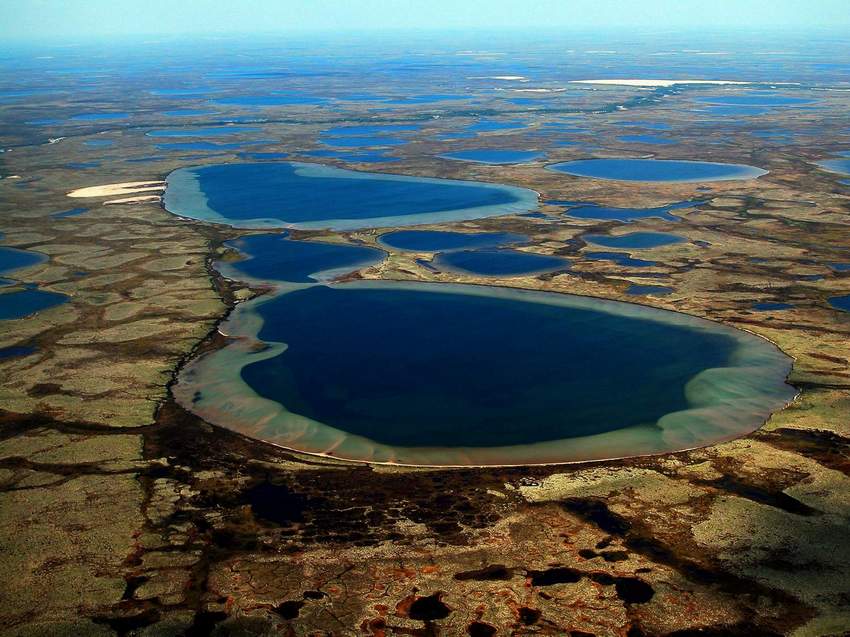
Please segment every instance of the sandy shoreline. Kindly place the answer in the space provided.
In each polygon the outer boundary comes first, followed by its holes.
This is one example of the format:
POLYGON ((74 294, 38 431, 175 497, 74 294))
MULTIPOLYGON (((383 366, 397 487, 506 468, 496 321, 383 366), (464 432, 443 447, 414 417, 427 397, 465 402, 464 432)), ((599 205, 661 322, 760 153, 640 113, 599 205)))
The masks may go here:
POLYGON ((108 197, 126 195, 133 195, 139 193, 155 191, 165 191, 165 181, 140 181, 138 182, 130 182, 107 184, 96 186, 84 187, 68 192, 67 196, 73 198, 108 197))

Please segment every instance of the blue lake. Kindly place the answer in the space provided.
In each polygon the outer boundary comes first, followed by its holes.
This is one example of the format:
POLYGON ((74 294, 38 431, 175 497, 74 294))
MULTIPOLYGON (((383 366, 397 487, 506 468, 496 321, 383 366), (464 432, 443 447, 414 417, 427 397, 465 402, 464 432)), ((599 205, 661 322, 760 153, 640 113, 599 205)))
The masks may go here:
POLYGON ((837 296, 829 298, 829 304, 835 308, 846 312, 850 312, 850 295, 846 295, 842 296, 837 296))
POLYGON ((629 267, 654 267, 657 263, 653 261, 632 258, 629 254, 616 252, 587 252, 582 254, 583 257, 594 260, 605 260, 614 262, 620 266, 629 267))
POLYGON ((495 249, 463 250, 451 251, 438 254, 431 263, 438 269, 485 276, 515 276, 549 272, 568 269, 570 265, 569 260, 558 257, 525 252, 508 249, 495 249))
POLYGON ((152 130, 146 133, 146 136, 157 138, 175 138, 198 137, 216 137, 233 135, 248 132, 253 132, 259 130, 255 127, 233 126, 217 126, 215 127, 175 128, 152 130))
POLYGON ((61 304, 67 301, 69 297, 59 293, 41 290, 34 286, 28 286, 23 289, 0 294, 0 320, 6 320, 22 318, 61 304))
POLYGON ((379 242, 384 245, 401 250, 421 252, 435 252, 497 246, 509 244, 523 243, 529 238, 524 235, 504 232, 475 232, 471 233, 459 232, 424 230, 402 230, 381 235, 379 242))
POLYGON ((540 158, 544 156, 543 154, 535 151, 511 150, 480 149, 476 150, 466 150, 456 151, 440 155, 440 157, 448 159, 488 164, 513 164, 529 162, 540 158))
POLYGON ((343 274, 382 261, 386 255, 382 250, 368 247, 291 240, 282 234, 262 234, 243 237, 225 244, 240 251, 244 256, 243 260, 233 263, 216 265, 220 270, 232 279, 244 276, 256 281, 284 281, 298 283, 325 280, 337 274, 343 274))
POLYGON ((741 431, 751 431, 795 393, 783 382, 791 361, 763 339, 694 317, 613 301, 483 286, 363 281, 330 285, 302 285, 238 306, 227 333, 242 336, 226 348, 189 365, 174 391, 179 401, 212 422, 287 447, 352 459, 419 464, 520 464, 617 457, 694 446, 729 437, 731 423, 741 431))
MULTIPOLYGON (((671 221, 680 221, 677 216, 670 214, 670 211, 695 207, 704 202, 694 200, 675 203, 660 207, 652 208, 622 208, 598 206, 594 204, 581 204, 574 207, 569 207, 565 214, 571 217, 600 220, 614 220, 627 222, 638 219, 651 218, 659 218, 671 221)), ((559 201, 548 201, 547 203, 558 205, 559 201)))
POLYGON ((665 296, 673 292, 673 288, 666 286, 631 284, 626 290, 626 295, 637 296, 665 296))
MULTIPOLYGON (((5 247, 0 247, 0 274, 8 274, 14 270, 39 264, 44 262, 47 258, 44 254, 15 248, 5 247)), ((3 234, 0 234, 1 239, 3 234)))
MULTIPOLYGON (((0 320, 17 319, 60 304, 67 301, 69 297, 63 294, 40 290, 35 284, 23 284, 22 289, 13 290, 0 294, 0 320)), ((0 274, 8 274, 19 269, 43 263, 47 260, 47 256, 37 252, 6 247, 0 247, 0 274)), ((16 281, 5 279, 0 279, 0 287, 9 287, 19 285, 16 281)), ((0 240, 4 236, 0 232, 0 240)))
POLYGON ((658 232, 635 232, 617 236, 593 234, 584 235, 581 238, 589 243, 614 248, 649 249, 679 243, 686 242, 685 238, 674 234, 658 232))
POLYGON ((280 402, 299 415, 380 443, 401 446, 508 446, 600 433, 619 428, 653 423, 664 415, 688 407, 682 393, 683 383, 704 369, 727 363, 734 344, 719 335, 702 335, 594 312, 485 296, 398 289, 369 289, 314 287, 284 295, 258 308, 265 322, 259 336, 264 340, 291 344, 285 354, 246 366, 241 376, 259 395, 280 402), (670 356, 670 352, 701 351, 700 357, 670 356), (676 389, 668 388, 662 373, 668 374, 676 389), (605 377, 604 388, 596 380, 605 377))
POLYGON ((817 165, 831 172, 850 175, 850 159, 837 159, 835 160, 826 160, 817 162, 817 165))
POLYGON ((537 207, 537 194, 530 190, 502 185, 352 171, 314 164, 286 162, 212 165, 178 169, 168 176, 164 201, 165 209, 181 216, 243 227, 286 227, 347 229, 443 222, 527 212, 537 207))
POLYGON ((767 174, 767 171, 749 165, 709 162, 668 160, 636 159, 590 159, 558 163, 546 167, 550 170, 565 173, 569 175, 609 180, 659 182, 700 182, 751 179, 767 174))
POLYGON ((36 348, 32 346, 10 346, 8 347, 0 348, 0 359, 4 359, 27 356, 36 352, 36 348))

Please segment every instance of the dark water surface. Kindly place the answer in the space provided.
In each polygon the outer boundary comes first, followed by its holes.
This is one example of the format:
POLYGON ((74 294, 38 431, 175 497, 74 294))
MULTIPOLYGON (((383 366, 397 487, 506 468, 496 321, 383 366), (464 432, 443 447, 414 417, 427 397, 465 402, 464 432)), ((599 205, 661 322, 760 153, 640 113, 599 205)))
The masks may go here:
POLYGON ((433 252, 497 246, 515 243, 521 243, 527 240, 526 235, 502 232, 486 232, 468 233, 444 231, 422 230, 403 230, 388 233, 380 237, 379 242, 387 246, 403 250, 412 251, 433 252))
POLYGON ((559 257, 532 253, 515 250, 493 248, 495 249, 465 250, 451 251, 438 254, 432 262, 434 266, 440 269, 485 276, 516 276, 567 269, 570 263, 567 259, 559 257))
POLYGON ((330 227, 345 229, 467 219, 530 211, 537 206, 537 195, 533 191, 502 185, 350 171, 316 164, 275 162, 213 165, 179 169, 168 176, 164 204, 167 210, 185 217, 226 223, 239 227, 330 227))
POLYGON ((725 337, 606 313, 498 298, 407 289, 353 289, 316 286, 280 296, 257 309, 264 322, 259 338, 289 344, 281 355, 245 366, 241 376, 258 394, 286 405, 289 411, 383 444, 407 446, 495 446, 514 445, 600 433, 618 428, 652 424, 665 414, 687 408, 683 384, 704 369, 727 364, 734 343, 725 337))
POLYGON ((566 162, 550 165, 548 169, 576 176, 623 181, 670 182, 706 182, 757 178, 768 172, 749 165, 709 162, 668 160, 636 159, 590 159, 566 162))

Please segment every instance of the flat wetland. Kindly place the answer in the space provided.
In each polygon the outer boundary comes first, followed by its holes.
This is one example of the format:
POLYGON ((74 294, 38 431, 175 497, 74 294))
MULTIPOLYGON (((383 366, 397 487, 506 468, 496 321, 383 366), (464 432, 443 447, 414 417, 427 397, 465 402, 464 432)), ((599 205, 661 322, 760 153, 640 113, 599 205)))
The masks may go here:
MULTIPOLYGON (((23 318, 0 321, 0 635, 526 635, 841 635, 850 628, 850 311, 850 191, 835 163, 850 147, 850 92, 835 90, 841 75, 793 58, 757 64, 742 50, 724 62, 725 75, 757 84, 640 86, 570 83, 595 77, 600 55, 578 54, 568 67, 554 63, 557 47, 543 42, 521 53, 504 44, 504 55, 458 55, 469 46, 427 50, 439 68, 424 64, 397 42, 390 58, 365 46, 295 58, 285 70, 269 56, 275 45, 245 47, 239 65, 178 50, 172 63, 153 66, 142 50, 103 67, 82 93, 76 68, 91 68, 86 52, 67 52, 65 59, 9 61, 0 88, 0 247, 46 254, 1 274, 0 296, 35 289, 67 299, 23 318), (347 303, 359 312, 383 301, 373 290, 459 284, 627 302, 706 319, 769 340, 792 360, 790 403, 742 435, 686 451, 565 465, 422 468, 358 462, 299 452, 238 434, 180 406, 181 374, 241 341, 229 322, 246 306, 273 297, 279 269, 287 267, 302 296, 328 297, 356 290, 347 303), (169 213, 163 206, 164 181, 175 171, 200 166, 265 166, 289 161, 355 171, 489 184, 498 204, 502 185, 534 198, 514 209, 431 220, 370 222, 387 214, 355 211, 371 223, 279 228, 231 225, 169 213), (647 183, 596 179, 546 169, 554 163, 612 159, 693 160, 758 167, 739 180, 647 183), (526 272, 441 267, 442 260, 463 251, 516 251, 566 266, 526 272), (264 269, 238 253, 252 243, 313 245, 264 269), (470 149, 523 152, 522 163, 483 163, 445 158, 470 149), (333 285, 316 285, 312 264, 331 262, 333 285), (470 234, 469 242, 437 234, 407 235, 411 230, 470 234), (675 144, 640 143, 644 134, 674 140, 675 144), (751 111, 712 115, 714 107, 751 111)), ((351 314, 334 315, 332 303, 292 324, 307 337, 314 326, 332 329, 351 314)), ((705 60, 682 55, 657 76, 710 77, 705 60)), ((619 60, 622 77, 641 77, 653 50, 639 50, 619 60)), ((219 185, 228 205, 263 203, 219 185)), ((329 339, 320 346, 368 351, 368 344, 329 339)), ((840 53, 815 49, 811 54, 825 65, 840 53)), ((622 379, 608 388, 613 402, 629 387, 622 379)))

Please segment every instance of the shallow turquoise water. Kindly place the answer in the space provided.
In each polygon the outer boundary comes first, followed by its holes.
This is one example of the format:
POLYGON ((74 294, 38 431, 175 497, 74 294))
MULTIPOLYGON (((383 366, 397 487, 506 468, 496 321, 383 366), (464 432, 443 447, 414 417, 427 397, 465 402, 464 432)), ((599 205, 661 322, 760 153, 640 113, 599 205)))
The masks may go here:
POLYGON ((550 165, 547 169, 576 176, 623 181, 669 182, 706 182, 757 178, 764 175, 768 172, 752 166, 711 162, 640 159, 592 159, 588 160, 578 160, 550 165))
POLYGON ((833 160, 826 160, 817 162, 818 165, 829 171, 837 173, 850 175, 850 159, 837 159, 833 160))
POLYGON ((607 247, 618 248, 647 249, 684 242, 686 238, 669 233, 653 232, 635 232, 617 236, 594 234, 583 235, 581 238, 590 243, 607 247))

